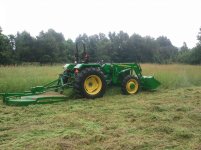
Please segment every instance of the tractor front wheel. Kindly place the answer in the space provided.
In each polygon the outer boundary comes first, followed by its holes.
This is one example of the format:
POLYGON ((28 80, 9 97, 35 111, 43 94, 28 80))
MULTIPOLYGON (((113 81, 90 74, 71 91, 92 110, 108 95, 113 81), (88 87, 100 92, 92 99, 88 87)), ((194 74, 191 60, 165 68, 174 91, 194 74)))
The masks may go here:
POLYGON ((78 73, 78 74, 76 78, 75 77, 75 82, 74 87, 75 91, 80 95, 86 98, 90 98, 92 99, 96 98, 101 97, 103 96, 106 90, 106 83, 103 72, 97 68, 87 68, 78 73))
POLYGON ((139 81, 136 77, 129 75, 127 76, 123 79, 123 80, 121 88, 123 94, 127 95, 134 94, 135 94, 139 91, 140 87, 139 81))

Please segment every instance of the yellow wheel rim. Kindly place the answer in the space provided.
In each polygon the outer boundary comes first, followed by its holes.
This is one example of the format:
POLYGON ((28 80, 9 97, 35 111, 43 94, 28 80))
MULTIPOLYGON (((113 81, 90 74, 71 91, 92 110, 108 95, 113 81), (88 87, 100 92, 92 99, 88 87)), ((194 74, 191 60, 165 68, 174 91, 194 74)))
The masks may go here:
POLYGON ((86 92, 90 95, 94 95, 100 92, 102 88, 102 82, 99 76, 95 75, 91 75, 87 77, 84 82, 84 88, 86 92))
POLYGON ((130 79, 127 83, 126 85, 126 89, 129 94, 135 94, 138 90, 139 86, 138 82, 134 79, 130 79))

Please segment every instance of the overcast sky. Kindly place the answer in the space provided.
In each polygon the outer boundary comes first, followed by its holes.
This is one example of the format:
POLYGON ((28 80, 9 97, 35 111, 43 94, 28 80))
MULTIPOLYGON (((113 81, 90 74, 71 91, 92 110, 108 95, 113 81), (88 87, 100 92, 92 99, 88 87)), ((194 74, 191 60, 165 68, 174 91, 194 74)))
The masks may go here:
POLYGON ((181 47, 184 41, 186 42, 188 47, 192 48, 196 45, 197 41, 196 37, 201 26, 201 0, 0 0, 0 25, 2 28, 4 34, 16 34, 18 30, 21 32, 25 30, 29 32, 33 36, 37 36, 41 30, 46 31, 51 28, 58 32, 62 32, 66 39, 70 38, 74 40, 79 34, 87 33, 87 35, 91 35, 102 32, 106 34, 110 31, 119 32, 121 29, 131 35, 134 33, 140 34, 142 36, 148 35, 155 38, 162 35, 167 36, 176 47, 181 47))

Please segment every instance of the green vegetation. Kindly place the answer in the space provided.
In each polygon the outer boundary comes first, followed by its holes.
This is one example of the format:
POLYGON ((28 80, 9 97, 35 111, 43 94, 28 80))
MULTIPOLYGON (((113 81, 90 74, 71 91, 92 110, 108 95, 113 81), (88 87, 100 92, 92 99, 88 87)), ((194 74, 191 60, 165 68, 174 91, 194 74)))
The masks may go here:
POLYGON ((44 67, 36 66, 20 66, 16 67, 14 66, 4 67, 0 67, 0 93, 3 92, 18 92, 26 90, 33 86, 42 85, 43 85, 58 78, 58 74, 63 72, 62 64, 58 66, 42 66, 44 67))
POLYGON ((196 65, 181 65, 177 64, 167 65, 160 65, 154 64, 156 65, 150 64, 143 64, 142 66, 143 74, 146 75, 154 75, 154 77, 162 83, 161 88, 168 89, 173 89, 185 87, 196 86, 201 86, 201 67, 200 65, 194 66, 196 65))
MULTIPOLYGON (((39 85, 43 85, 57 78, 59 73, 63 71, 62 65, 57 65, 55 66, 20 66, 16 67, 14 66, 4 67, 0 67, 0 92, 17 92, 26 90, 31 87, 34 86, 39 85)), ((176 64, 170 65, 145 64, 144 64, 141 65, 143 75, 154 75, 154 77, 162 83, 161 88, 166 89, 173 89, 183 87, 197 86, 201 86, 201 66, 185 65, 180 65, 176 64)))
MULTIPOLYGON (((105 97, 94 100, 78 99, 73 99, 69 97, 66 101, 49 104, 43 104, 31 105, 24 107, 6 106, 0 100, 0 149, 127 149, 200 149, 201 147, 201 94, 201 66, 181 65, 159 65, 143 64, 142 68, 144 75, 154 74, 157 79, 163 83, 160 89, 154 92, 142 92, 136 95, 125 96, 120 94, 120 88, 108 88, 105 97)), ((0 67, 0 92, 11 91, 18 91, 25 90, 32 86, 43 84, 55 79, 62 70, 62 66, 29 66, 11 67, 0 67)))
POLYGON ((121 31, 118 33, 112 32, 114 33, 109 32, 108 35, 101 33, 89 36, 87 34, 79 35, 74 42, 72 39, 65 40, 65 39, 62 33, 58 33, 52 29, 50 29, 46 32, 41 31, 37 37, 32 37, 29 33, 25 31, 16 35, 11 35, 7 36, 1 33, 1 27, 0 29, 0 65, 16 64, 20 64, 26 62, 37 62, 41 64, 51 64, 55 63, 72 62, 74 61, 74 55, 75 43, 82 40, 86 43, 88 52, 90 57, 90 62, 95 62, 104 60, 106 62, 132 62, 151 63, 168 64, 174 62, 178 63, 197 64, 201 64, 201 31, 198 35, 198 43, 194 48, 190 49, 188 48, 186 43, 184 42, 183 46, 180 48, 175 47, 167 37, 161 36, 155 39, 149 36, 143 37, 135 33, 130 36, 125 32, 121 31))

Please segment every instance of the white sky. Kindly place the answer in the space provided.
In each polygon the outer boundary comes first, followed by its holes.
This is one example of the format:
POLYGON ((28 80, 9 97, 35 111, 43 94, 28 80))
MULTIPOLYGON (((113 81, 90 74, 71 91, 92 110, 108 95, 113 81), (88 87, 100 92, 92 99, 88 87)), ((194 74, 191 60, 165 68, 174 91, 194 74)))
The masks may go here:
POLYGON ((167 36, 176 47, 181 47, 184 41, 188 44, 186 45, 191 48, 195 46, 197 42, 197 35, 201 26, 201 0, 0 0, 0 25, 2 28, 4 34, 16 34, 18 30, 21 32, 25 30, 29 32, 33 36, 37 36, 41 30, 47 31, 50 27, 51 28, 58 32, 62 32, 66 39, 70 38, 74 40, 79 34, 87 33, 87 35, 93 35, 101 32, 106 34, 110 31, 118 32, 122 30, 126 32, 131 36, 134 32, 143 36, 149 35, 155 38, 162 35, 167 36))

